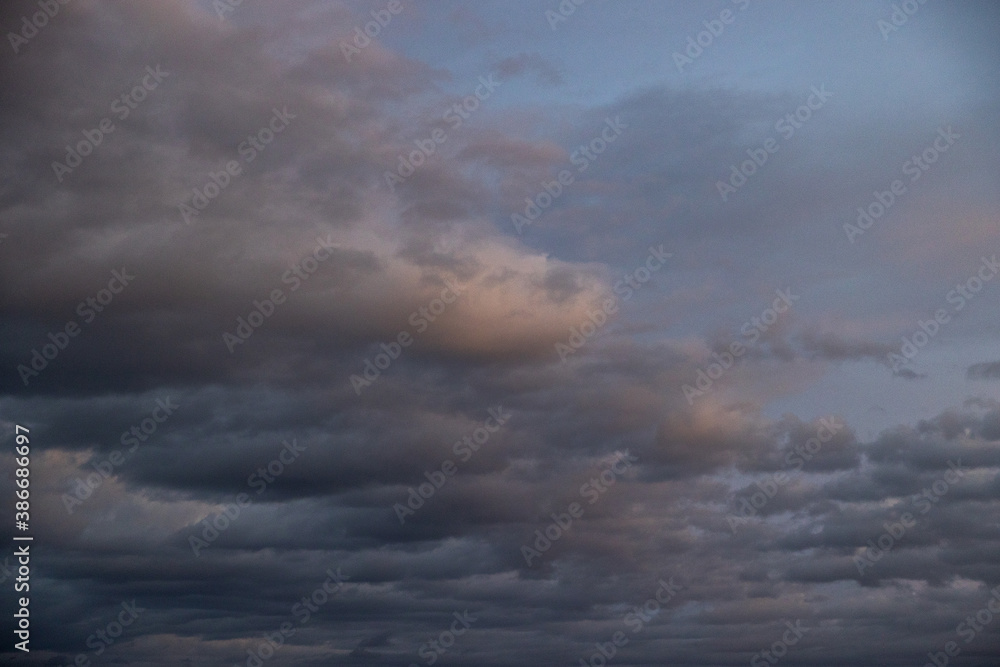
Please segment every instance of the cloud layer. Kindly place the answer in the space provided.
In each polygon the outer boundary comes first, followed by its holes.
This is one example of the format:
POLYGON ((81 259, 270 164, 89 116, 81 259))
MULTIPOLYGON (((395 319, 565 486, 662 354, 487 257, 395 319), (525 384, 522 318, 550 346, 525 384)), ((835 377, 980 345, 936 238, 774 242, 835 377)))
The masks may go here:
MULTIPOLYGON (((0 198, 0 431, 12 442, 16 423, 31 428, 32 634, 30 656, 5 645, 2 659, 18 664, 70 665, 77 656, 136 665, 367 664, 525 665, 578 664, 615 647, 612 664, 769 665, 785 640, 789 665, 918 665, 953 640, 969 666, 991 666, 1000 647, 1000 622, 977 617, 1000 582, 1000 404, 994 390, 997 283, 987 276, 997 231, 997 50, 982 26, 999 18, 990 4, 925 5, 886 40, 877 27, 893 6, 856 6, 864 26, 818 5, 582 5, 551 30, 544 5, 321 3, 215 5, 74 0, 5 52, 0 69, 0 198), (677 72, 671 54, 728 7, 736 18, 685 71, 677 72), (844 233, 897 179, 906 187, 860 236, 844 233), (136 613, 115 642, 100 639, 124 608, 136 613), (628 76, 606 76, 587 44, 619 63, 628 76), (821 84, 833 94, 803 121, 802 107, 821 84), (824 56, 834 42, 858 46, 844 63, 824 56), (944 127, 959 137, 928 160, 944 127), (778 39, 768 33, 782 15, 789 21, 778 39), (807 630, 792 644, 786 622, 807 630), (793 45, 809 57, 784 58, 793 45)), ((9 2, 0 12, 0 26, 20 34, 40 5, 9 2)), ((14 492, 15 462, 6 456, 4 494, 14 492)))

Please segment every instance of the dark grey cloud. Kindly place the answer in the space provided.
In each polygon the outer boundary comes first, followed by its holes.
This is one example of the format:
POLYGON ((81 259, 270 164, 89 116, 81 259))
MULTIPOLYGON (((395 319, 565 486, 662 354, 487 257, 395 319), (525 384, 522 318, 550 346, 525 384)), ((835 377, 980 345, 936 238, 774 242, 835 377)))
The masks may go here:
POLYGON ((1000 362, 985 362, 971 365, 967 370, 967 375, 969 379, 984 380, 996 379, 1000 378, 1000 362))

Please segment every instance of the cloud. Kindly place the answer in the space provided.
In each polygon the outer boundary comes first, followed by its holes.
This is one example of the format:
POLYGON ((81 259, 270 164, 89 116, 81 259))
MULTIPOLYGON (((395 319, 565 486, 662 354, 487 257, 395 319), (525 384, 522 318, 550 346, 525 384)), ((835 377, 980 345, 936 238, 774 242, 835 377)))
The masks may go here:
POLYGON ((1000 362, 985 363, 985 362, 972 365, 967 370, 967 376, 969 379, 984 380, 996 379, 1000 378, 1000 362))
POLYGON ((498 62, 495 67, 498 74, 502 79, 506 79, 532 73, 540 84, 553 86, 563 84, 563 79, 558 69, 551 63, 537 53, 519 53, 519 54, 505 58, 498 62))
MULTIPOLYGON (((203 3, 145 4, 77 0, 62 7, 24 50, 0 58, 0 136, 4 140, 0 260, 0 435, 13 443, 15 423, 31 428, 31 523, 41 549, 32 552, 32 653, 23 664, 69 664, 131 599, 146 611, 100 659, 144 665, 245 662, 286 621, 296 629, 273 653, 280 664, 411 664, 466 611, 478 619, 441 661, 468 665, 577 663, 619 632, 628 633, 619 664, 738 665, 775 642, 793 618, 808 626, 814 664, 877 664, 888 645, 899 660, 917 659, 953 638, 955 625, 982 606, 1000 575, 1000 412, 995 402, 936 383, 896 383, 872 412, 864 390, 885 375, 882 365, 895 339, 968 275, 967 254, 987 239, 995 189, 995 96, 968 77, 982 62, 911 58, 922 37, 964 46, 969 19, 939 17, 929 5, 889 43, 875 62, 827 60, 820 41, 855 37, 820 14, 790 25, 748 12, 741 31, 786 24, 783 40, 725 32, 695 78, 674 80, 663 35, 688 21, 671 9, 619 11, 605 2, 579 8, 571 43, 537 14, 488 3, 441 11, 409 4, 349 61, 339 44, 386 6, 244 3, 222 21, 203 3), (927 138, 929 116, 950 118, 970 139, 856 246, 842 238, 842 224, 927 138), (737 196, 722 202, 715 185, 801 103, 815 60, 846 76, 836 100, 781 148, 737 196), (511 84, 390 192, 384 175, 438 128, 457 88, 490 71, 511 84), (768 307, 780 287, 803 297, 691 405, 682 389, 768 307), (563 167, 577 179, 523 236, 511 229, 510 217, 563 167), (917 524, 865 574, 853 560, 907 511, 917 524), (51 168, 107 115, 117 126, 61 182, 51 168), (781 80, 734 86, 711 69, 729 50, 781 80), (570 155, 598 137, 605 118, 621 116, 628 129, 580 172, 570 155), (170 74, 124 119, 110 105, 138 84, 148 64, 170 74), (611 297, 620 307, 563 362, 557 350, 611 297), (640 279, 648 247, 672 251, 671 264, 625 298, 626 278, 640 279), (678 595, 632 630, 664 579, 683 584, 678 595), (760 42, 793 49, 796 68, 756 60, 760 42), (219 190, 188 224, 178 207, 213 183, 219 190), (180 407, 150 434, 142 426, 165 397, 180 407), (338 568, 350 579, 320 604, 316 592, 338 568), (511 416, 481 442, 490 411, 499 405, 511 416), (105 461, 127 449, 137 429, 144 439, 109 473, 105 461), (42 368, 26 387, 17 368, 34 359, 42 368), (121 292, 108 287, 114 271, 136 275, 121 292), (521 547, 551 544, 529 565, 521 547), (608 28, 620 14, 633 22, 625 34, 608 28), (276 110, 290 119, 280 133, 269 128, 276 110), (350 379, 380 371, 360 392, 350 379), (841 426, 816 447, 829 419, 841 426), (212 540, 195 556, 191 537, 212 540), (954 463, 964 475, 941 486, 954 463), (220 186, 229 160, 241 168, 220 186)), ((925 352, 953 362, 969 342, 990 344, 985 292, 925 352)), ((4 4, 0 24, 15 31, 37 2, 4 4)), ((0 460, 4 494, 15 490, 14 456, 0 460)), ((997 378, 997 363, 969 366, 969 379, 997 378)), ((995 634, 977 637, 981 661, 996 653, 995 634)))

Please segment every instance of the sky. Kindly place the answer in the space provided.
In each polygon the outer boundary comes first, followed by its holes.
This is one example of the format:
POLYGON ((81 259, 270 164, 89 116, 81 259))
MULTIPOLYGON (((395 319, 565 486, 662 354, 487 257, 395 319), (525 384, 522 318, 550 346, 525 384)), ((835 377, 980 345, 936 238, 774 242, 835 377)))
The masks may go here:
POLYGON ((0 6, 0 431, 3 441, 2 665, 69 665, 712 666, 988 667, 1000 656, 1000 261, 1000 7, 989 1, 828 2, 576 0, 445 1, 33 0, 0 6))

